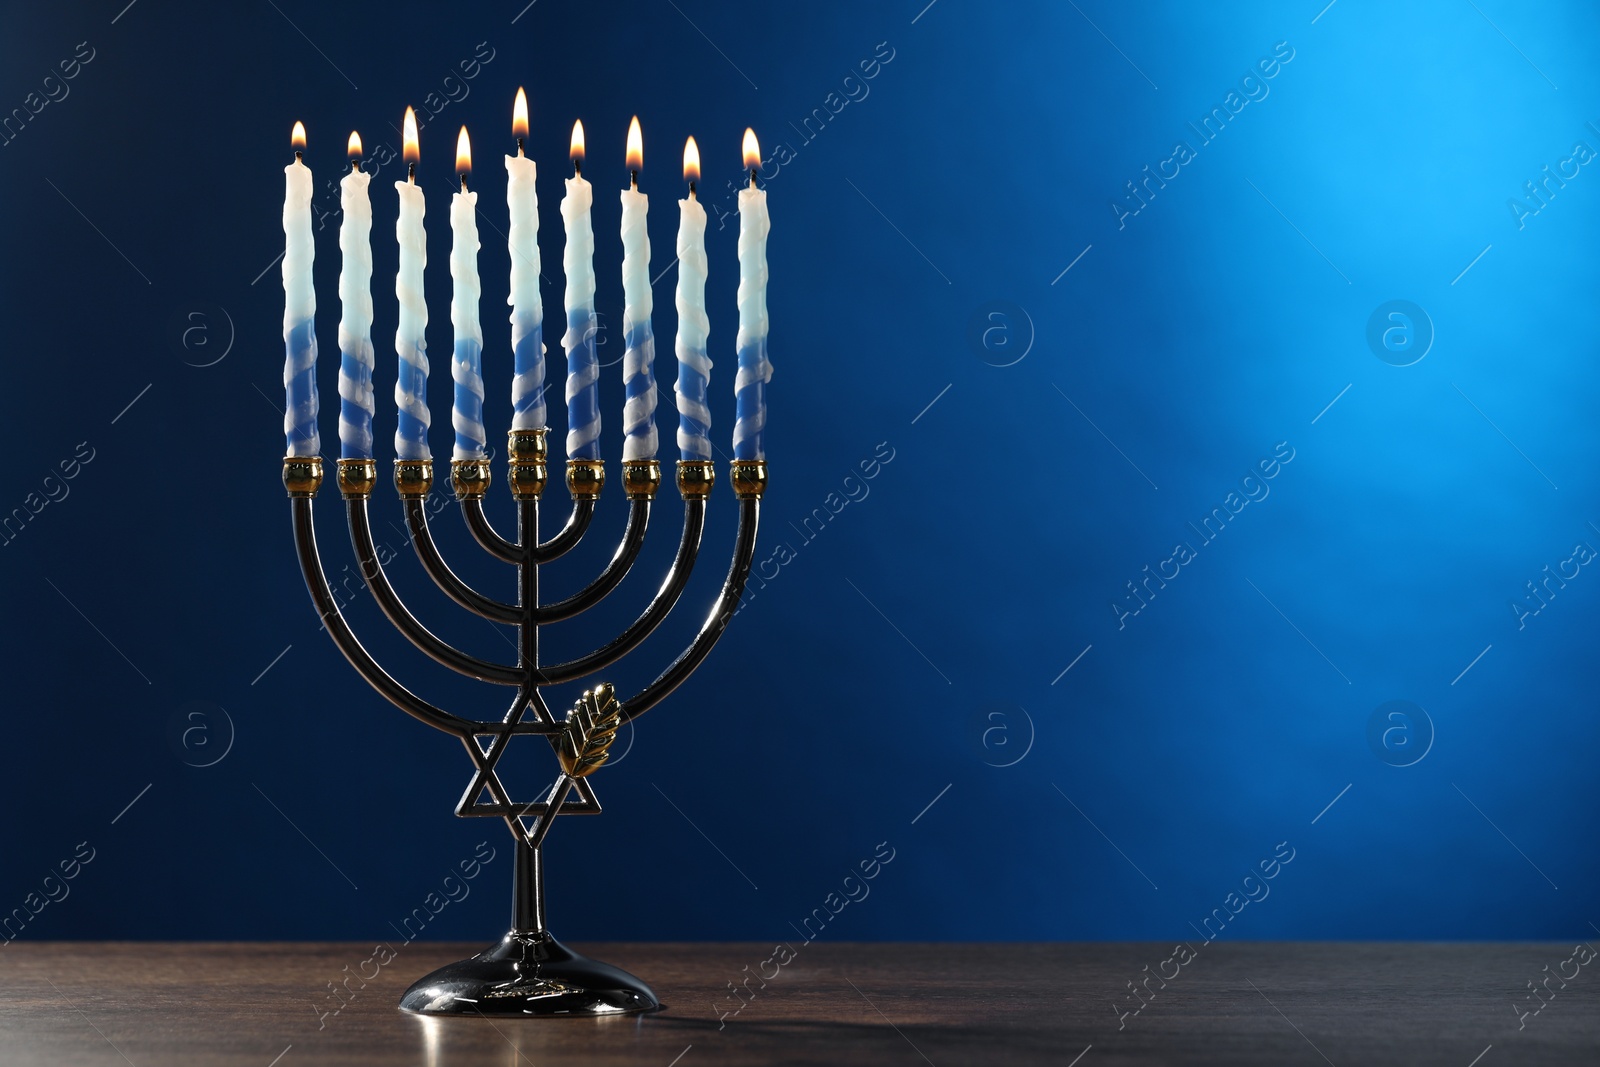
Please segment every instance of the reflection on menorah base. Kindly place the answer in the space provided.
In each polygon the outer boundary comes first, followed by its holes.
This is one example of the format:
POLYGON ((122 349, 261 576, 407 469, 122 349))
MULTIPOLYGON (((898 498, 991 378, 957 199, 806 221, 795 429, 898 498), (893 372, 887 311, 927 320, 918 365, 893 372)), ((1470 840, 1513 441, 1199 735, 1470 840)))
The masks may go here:
POLYGON ((485 1015, 588 1015, 628 1014, 658 1010, 661 1006, 652 990, 638 978, 616 967, 586 957, 567 948, 549 934, 537 935, 510 931, 498 945, 470 959, 452 963, 429 974, 410 987, 400 1001, 400 1008, 418 1014, 485 1015))
POLYGON ((581 955, 556 940, 544 926, 541 849, 520 838, 517 843, 512 929, 495 946, 471 958, 446 965, 418 980, 401 997, 400 1008, 417 1014, 486 1016, 609 1015, 655 1011, 661 1006, 653 991, 642 980, 619 968, 581 955))
POLYGON ((630 504, 627 522, 611 561, 586 588, 558 602, 540 604, 538 570, 578 544, 589 527, 604 480, 604 464, 572 459, 566 466, 572 509, 562 530, 546 542, 539 542, 539 503, 547 479, 545 430, 511 431, 507 475, 518 510, 518 536, 513 541, 496 532, 482 509, 491 479, 487 461, 452 462, 452 483, 469 531, 484 551, 515 568, 519 590, 515 603, 496 600, 465 584, 444 561, 429 531, 426 501, 433 482, 432 461, 396 460, 395 481, 416 552, 425 571, 451 600, 472 613, 518 630, 518 661, 514 666, 479 659, 443 642, 413 616, 387 578, 372 535, 368 506, 377 478, 373 460, 339 460, 338 478, 360 571, 384 615, 421 653, 461 674, 516 691, 510 707, 498 721, 457 716, 418 697, 375 661, 352 632, 331 591, 318 553, 312 505, 323 479, 321 458, 286 457, 283 468, 301 567, 314 604, 334 643, 367 682, 400 710, 462 741, 475 771, 455 811, 458 816, 501 818, 517 843, 511 929, 496 947, 428 974, 409 988, 399 1004, 406 1011, 429 1015, 536 1016, 625 1014, 656 1010, 661 1004, 647 985, 625 971, 577 954, 552 937, 545 924, 542 844, 556 816, 601 812, 588 777, 604 763, 619 726, 645 712, 682 684, 707 656, 737 609, 752 562, 766 471, 765 461, 733 461, 728 470, 740 511, 732 561, 718 597, 690 646, 638 694, 620 701, 609 683, 584 690, 563 721, 552 716, 540 690, 589 677, 631 653, 659 626, 681 597, 697 557, 715 473, 711 461, 680 461, 676 479, 685 509, 679 551, 659 589, 637 619, 612 641, 586 655, 557 665, 539 662, 539 627, 577 616, 617 588, 639 554, 661 478, 656 460, 623 462, 623 483, 630 504), (495 771, 511 740, 521 734, 542 736, 558 759, 560 774, 544 798, 513 801, 495 771))

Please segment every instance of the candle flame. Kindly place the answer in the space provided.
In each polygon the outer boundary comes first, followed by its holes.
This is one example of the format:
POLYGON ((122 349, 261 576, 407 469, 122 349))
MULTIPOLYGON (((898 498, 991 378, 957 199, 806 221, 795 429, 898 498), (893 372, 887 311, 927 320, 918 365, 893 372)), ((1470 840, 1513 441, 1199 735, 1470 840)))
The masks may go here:
POLYGON ((416 120, 414 110, 410 107, 406 107, 403 124, 403 158, 405 162, 414 164, 420 161, 420 150, 416 120))
POLYGON ((363 146, 359 133, 353 130, 348 140, 347 153, 350 159, 359 159, 363 154, 363 146))
POLYGON ((574 123, 571 139, 571 145, 569 155, 574 162, 581 162, 585 155, 585 138, 581 120, 574 123))
POLYGON ((686 142, 683 160, 683 170, 684 180, 691 183, 697 182, 701 175, 699 151, 695 140, 691 135, 686 142))
POLYGON ((642 169, 642 135, 638 118, 635 114, 631 121, 627 135, 626 164, 630 171, 636 172, 642 169))
POLYGON ((744 133, 742 149, 744 166, 749 170, 759 169, 761 164, 761 157, 759 144, 752 128, 747 128, 744 133))
POLYGON ((516 94, 513 112, 513 136, 520 139, 528 136, 529 130, 529 117, 527 99, 523 88, 519 87, 516 94))
POLYGON ((293 127, 291 137, 292 148, 300 149, 305 149, 307 142, 305 127, 301 121, 296 121, 293 127))
POLYGON ((471 172, 471 152, 469 139, 466 127, 462 126, 459 133, 456 154, 456 170, 459 176, 471 172))

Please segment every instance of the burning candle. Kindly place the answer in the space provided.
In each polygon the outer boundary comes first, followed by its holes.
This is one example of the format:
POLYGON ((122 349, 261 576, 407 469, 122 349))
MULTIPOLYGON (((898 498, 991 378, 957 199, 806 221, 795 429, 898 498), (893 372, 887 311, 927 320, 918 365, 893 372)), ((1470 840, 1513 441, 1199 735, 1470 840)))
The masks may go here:
POLYGON ((678 362, 678 375, 675 389, 679 419, 677 438, 682 461, 712 460, 712 453, 708 433, 711 420, 707 395, 712 363, 707 354, 709 323, 703 296, 708 272, 704 240, 707 216, 695 193, 700 174, 700 161, 696 141, 690 136, 684 150, 684 177, 688 185, 688 198, 679 201, 680 221, 677 238, 678 275, 676 293, 677 329, 675 351, 678 362))
POLYGON ((566 181, 566 194, 560 204, 566 235, 563 264, 566 277, 565 304, 567 328, 562 340, 568 363, 566 394, 568 412, 567 459, 601 460, 599 441, 601 422, 598 400, 599 365, 595 350, 595 277, 593 269, 592 186, 580 176, 585 147, 582 122, 575 122, 570 146, 575 175, 566 181))
POLYGON ((314 245, 311 224, 312 174, 302 161, 306 138, 303 123, 297 121, 292 131, 295 160, 285 167, 286 188, 282 222, 286 243, 282 264, 282 282, 285 292, 283 331, 286 353, 284 370, 286 455, 298 457, 318 456, 321 448, 317 422, 319 406, 315 377, 317 350, 314 326, 315 298, 313 283, 314 245))
POLYGON ((655 424, 656 388, 653 373, 654 345, 651 321, 653 302, 649 273, 650 248, 647 232, 648 197, 637 190, 638 174, 642 167, 642 138, 638 118, 634 115, 628 131, 626 157, 631 186, 621 192, 622 215, 621 234, 624 251, 622 270, 624 294, 623 330, 625 339, 624 370, 625 400, 623 461, 654 460, 657 450, 657 433, 655 424))
POLYGON ((514 106, 513 131, 517 144, 517 155, 504 157, 508 177, 507 198, 509 212, 510 294, 514 373, 512 392, 514 429, 544 429, 546 425, 544 346, 542 340, 542 302, 539 288, 540 268, 535 161, 524 156, 524 140, 530 131, 525 90, 518 88, 514 106))
POLYGON ((486 435, 483 421, 482 332, 479 314, 481 287, 477 263, 479 243, 475 214, 477 194, 468 190, 467 177, 471 169, 470 144, 465 126, 459 132, 456 163, 461 189, 452 195, 451 212, 452 244, 450 263, 452 282, 451 318, 454 330, 452 376, 455 383, 452 422, 455 433, 453 460, 460 461, 486 459, 486 435))
POLYGON ((370 175, 359 168, 363 147, 358 133, 352 132, 347 146, 352 170, 340 181, 343 218, 338 236, 342 259, 339 286, 341 309, 338 337, 341 358, 339 379, 341 459, 371 459, 373 455, 373 419, 375 408, 372 378, 375 362, 372 338, 373 304, 370 285, 373 268, 370 237, 372 216, 369 192, 370 175))
POLYGON ((740 274, 737 297, 739 320, 736 344, 738 367, 735 384, 736 420, 733 435, 735 460, 763 460, 766 417, 765 384, 771 380, 772 368, 767 356, 768 319, 766 293, 768 276, 766 246, 770 225, 765 192, 756 185, 760 162, 760 149, 752 129, 745 130, 743 145, 744 166, 749 170, 749 185, 738 193, 740 229, 737 247, 740 274))
POLYGON ((395 285, 400 310, 395 344, 399 359, 395 395, 398 411, 395 445, 398 460, 431 460, 427 437, 430 421, 426 392, 429 367, 426 352, 425 329, 428 316, 423 287, 426 252, 423 193, 415 184, 415 169, 420 157, 415 114, 408 106, 403 123, 403 154, 408 167, 408 179, 394 183, 400 200, 396 232, 399 246, 399 267, 395 285))

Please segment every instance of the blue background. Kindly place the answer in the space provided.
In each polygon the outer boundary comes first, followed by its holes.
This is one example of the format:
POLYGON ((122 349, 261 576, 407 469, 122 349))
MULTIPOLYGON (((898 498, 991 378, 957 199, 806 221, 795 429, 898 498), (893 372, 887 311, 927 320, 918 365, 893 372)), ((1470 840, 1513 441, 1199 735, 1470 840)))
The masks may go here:
MULTIPOLYGON (((1597 14, 1581 5, 1474 3, 988 4, 493 3, 457 10, 421 3, 188 5, 98 2, 12 12, 0 51, 0 106, 9 114, 86 40, 94 58, 0 148, 9 340, 0 511, 62 491, 0 546, 7 674, 0 913, 18 906, 84 840, 96 856, 23 937, 381 939, 484 840, 497 856, 427 935, 491 941, 506 924, 510 842, 501 824, 450 815, 471 768, 456 742, 407 719, 369 691, 320 632, 297 572, 280 478, 282 172, 291 122, 305 120, 318 182, 340 176, 348 130, 397 147, 402 108, 434 98, 423 132, 435 454, 448 453, 448 204, 455 130, 467 123, 478 155, 490 444, 510 420, 503 168, 511 98, 525 84, 533 106, 547 313, 561 305, 559 187, 573 118, 589 131, 601 314, 618 323, 623 133, 634 111, 643 121, 655 275, 673 259, 680 144, 692 132, 706 154, 705 200, 730 207, 743 127, 791 153, 768 177, 773 364, 762 581, 707 665, 622 741, 637 744, 594 780, 607 814, 561 822, 548 842, 552 927, 564 938, 783 938, 884 841, 895 858, 825 932, 828 939, 1184 938, 1285 841, 1294 855, 1227 938, 1574 938, 1596 921, 1594 624, 1600 581, 1584 566, 1533 616, 1509 606, 1583 542, 1597 547, 1594 302, 1600 178, 1591 164, 1530 200, 1523 185, 1600 139, 1597 14), (1190 530, 1276 450, 1293 456, 1209 545, 1190 530), (1368 342, 1368 319, 1389 300, 1411 300, 1412 366, 1368 342), (1188 541, 1196 555, 1134 615, 1126 586, 1188 541), (1141 204, 1125 188, 1181 141, 1195 156, 1141 204), (1251 99, 1209 144, 1192 129, 1233 91, 1251 99), (46 481, 83 441, 94 455, 70 482, 46 481), (807 534, 804 519, 850 492, 859 498, 807 534), (1371 720, 1391 700, 1417 705, 1407 718, 1371 720), (1272 78, 1240 83, 1279 48, 1272 78), (809 140, 801 120, 837 108, 809 140)), ((732 541, 731 495, 715 497, 701 567, 678 614, 612 678, 631 693, 677 653, 715 594, 732 541)), ((670 558, 681 507, 668 493, 637 571, 601 612, 550 633, 547 654, 568 658, 607 638, 644 603, 670 558)), ((497 717, 505 693, 461 681, 408 650, 362 595, 352 625, 396 673, 459 714, 497 717)), ((380 460, 393 455, 393 162, 374 181, 380 460)), ((400 589, 442 634, 487 656, 511 651, 425 586, 386 488, 374 507, 400 589)), ((732 421, 735 228, 709 234, 715 440, 725 452, 732 421)), ((324 440, 335 448, 337 218, 316 234, 324 440)), ((607 559, 626 509, 608 492, 589 542, 545 577, 548 596, 573 591, 607 559)), ((448 557, 482 586, 509 595, 508 577, 477 557, 448 503, 435 521, 448 557)), ((605 448, 616 476, 622 402, 618 343, 605 339, 605 448)), ((502 765, 514 793, 539 788, 552 764, 534 743, 502 765)), ((656 284, 658 374, 670 381, 673 270, 656 284)), ((330 571, 352 561, 331 488, 318 519, 330 571)), ((500 472, 491 514, 511 517, 500 472)))

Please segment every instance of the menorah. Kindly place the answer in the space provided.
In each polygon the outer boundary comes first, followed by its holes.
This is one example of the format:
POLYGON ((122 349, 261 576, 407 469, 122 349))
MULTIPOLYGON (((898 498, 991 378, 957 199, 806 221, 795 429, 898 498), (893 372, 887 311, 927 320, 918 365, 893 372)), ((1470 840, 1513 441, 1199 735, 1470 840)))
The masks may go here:
POLYGON ((767 465, 761 460, 733 460, 728 475, 740 509, 732 562, 716 601, 690 645, 640 693, 620 701, 609 683, 586 689, 562 721, 553 716, 540 690, 590 677, 634 651, 670 614, 684 592, 697 558, 716 469, 710 460, 679 461, 675 475, 685 514, 677 553, 659 589, 635 621, 603 647, 561 664, 540 662, 539 628, 575 617, 599 603, 623 581, 641 551, 661 476, 658 460, 624 460, 621 475, 630 510, 618 546, 602 572, 582 590, 554 603, 540 603, 539 570, 578 545, 590 527, 606 475, 603 460, 568 459, 565 477, 573 504, 563 528, 546 542, 539 539, 540 500, 548 478, 545 430, 511 430, 506 474, 517 511, 517 538, 498 534, 483 509, 492 476, 488 460, 453 460, 450 477, 466 526, 483 551, 516 569, 518 595, 514 604, 486 596, 456 576, 430 533, 426 501, 433 484, 432 460, 396 460, 395 485, 421 566, 448 598, 471 613, 518 630, 518 663, 494 663, 462 652, 431 633, 406 607, 385 574, 374 540, 367 507, 378 478, 373 459, 340 459, 336 468, 355 555, 369 590, 388 619, 421 653, 463 675, 516 690, 509 708, 500 720, 472 719, 435 707, 401 684, 368 653, 345 620, 322 569, 313 522, 313 500, 324 480, 321 457, 287 456, 283 469, 300 563, 313 603, 334 643, 370 686, 407 714, 462 741, 476 771, 456 808, 457 816, 502 818, 515 840, 512 926, 495 947, 426 975, 406 990, 399 1007, 410 1012, 435 1015, 607 1015, 657 1010, 660 1004, 648 985, 624 970, 580 955, 555 939, 546 928, 542 844, 557 815, 598 814, 601 808, 587 776, 603 764, 619 727, 653 707, 685 681, 715 646, 738 606, 753 558, 767 465), (543 800, 513 801, 495 771, 512 737, 526 734, 545 736, 558 759, 560 774, 543 800))

